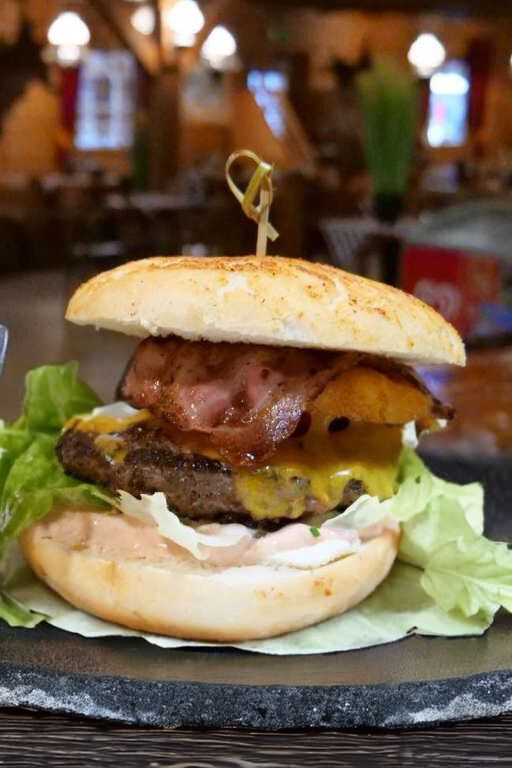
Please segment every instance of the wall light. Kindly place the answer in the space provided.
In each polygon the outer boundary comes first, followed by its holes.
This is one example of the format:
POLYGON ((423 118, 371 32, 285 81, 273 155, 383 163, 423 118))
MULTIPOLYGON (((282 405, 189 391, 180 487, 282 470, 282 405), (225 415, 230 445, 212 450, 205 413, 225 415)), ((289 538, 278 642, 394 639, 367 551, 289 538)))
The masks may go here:
POLYGON ((154 7, 147 5, 142 5, 133 12, 130 19, 131 24, 136 31, 144 35, 150 35, 154 32, 156 23, 156 17, 154 7))
POLYGON ((201 51, 201 55, 209 64, 213 69, 224 69, 227 63, 237 53, 237 44, 235 39, 231 32, 224 26, 218 25, 210 32, 203 45, 201 51))
POLYGON ((430 33, 421 33, 412 44, 409 50, 407 58, 420 77, 429 77, 437 69, 442 65, 446 57, 446 52, 444 46, 436 36, 430 33))
POLYGON ((199 6, 195 0, 178 0, 164 15, 163 20, 166 26, 173 32, 175 45, 179 47, 190 47, 194 45, 196 36, 204 26, 204 16, 199 6))

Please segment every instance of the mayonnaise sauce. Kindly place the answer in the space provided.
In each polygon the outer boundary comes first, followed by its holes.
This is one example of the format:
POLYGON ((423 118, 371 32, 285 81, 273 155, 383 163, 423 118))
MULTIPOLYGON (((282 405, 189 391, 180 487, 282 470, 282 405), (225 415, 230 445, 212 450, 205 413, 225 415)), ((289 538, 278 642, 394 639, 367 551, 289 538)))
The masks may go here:
MULTIPOLYGON (((190 554, 172 541, 161 536, 154 525, 144 523, 117 513, 94 512, 85 510, 56 512, 38 524, 44 538, 54 538, 72 551, 90 550, 98 556, 118 560, 146 562, 157 565, 164 565, 177 557, 190 558, 190 554)), ((361 542, 357 531, 340 528, 334 530, 327 528, 313 529, 302 523, 291 523, 277 531, 258 536, 253 529, 247 528, 247 535, 235 544, 222 547, 204 547, 206 558, 195 563, 221 568, 274 563, 276 555, 299 550, 309 550, 310 554, 302 557, 303 567, 316 567, 323 564, 320 544, 328 542, 343 542, 342 554, 349 554, 359 550, 361 542)), ((210 534, 219 533, 222 527, 220 523, 198 526, 198 531, 210 534)), ((364 540, 381 534, 388 527, 386 523, 366 530, 364 540)), ((331 558, 338 559, 339 555, 331 558)))

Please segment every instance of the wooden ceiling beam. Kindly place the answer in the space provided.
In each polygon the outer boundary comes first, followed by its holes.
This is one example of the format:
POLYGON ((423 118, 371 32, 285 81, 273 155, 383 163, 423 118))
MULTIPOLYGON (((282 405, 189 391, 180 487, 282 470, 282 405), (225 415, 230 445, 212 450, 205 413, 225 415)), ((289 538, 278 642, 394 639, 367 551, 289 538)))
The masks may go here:
POLYGON ((88 0, 91 6, 109 27, 123 46, 130 50, 146 73, 151 76, 157 75, 161 68, 161 54, 159 45, 153 37, 140 34, 131 26, 130 16, 135 6, 119 2, 119 0, 88 0))
POLYGON ((512 0, 370 0, 250 0, 254 3, 268 6, 270 13, 272 8, 281 7, 311 7, 326 11, 345 10, 362 10, 372 12, 398 11, 412 13, 425 13, 434 12, 449 15, 459 15, 465 17, 477 16, 490 18, 507 17, 512 18, 512 0))

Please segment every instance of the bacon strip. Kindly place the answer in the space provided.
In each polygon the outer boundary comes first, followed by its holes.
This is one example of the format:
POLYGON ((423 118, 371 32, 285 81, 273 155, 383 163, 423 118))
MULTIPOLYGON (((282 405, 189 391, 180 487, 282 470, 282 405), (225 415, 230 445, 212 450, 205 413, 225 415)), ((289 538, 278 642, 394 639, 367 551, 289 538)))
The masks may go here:
POLYGON ((412 420, 427 428, 436 416, 451 417, 454 412, 433 398, 411 369, 393 362, 356 353, 345 353, 241 344, 190 342, 172 336, 165 338, 149 338, 140 343, 120 385, 119 396, 137 408, 147 408, 156 416, 184 432, 204 433, 221 457, 235 467, 253 467, 269 458, 280 443, 301 430, 310 409, 359 421, 396 424, 412 420), (379 371, 387 378, 368 376, 368 369, 379 371), (394 397, 399 397, 401 408, 391 407, 394 397), (355 371, 346 372, 357 367, 360 374, 354 377, 355 371))
POLYGON ((208 433, 212 443, 222 456, 236 466, 251 466, 271 456, 278 444, 293 434, 308 405, 338 372, 357 363, 357 355, 264 346, 221 343, 187 342, 175 336, 162 339, 148 338, 139 345, 120 385, 120 396, 137 407, 145 408, 182 430, 208 433))

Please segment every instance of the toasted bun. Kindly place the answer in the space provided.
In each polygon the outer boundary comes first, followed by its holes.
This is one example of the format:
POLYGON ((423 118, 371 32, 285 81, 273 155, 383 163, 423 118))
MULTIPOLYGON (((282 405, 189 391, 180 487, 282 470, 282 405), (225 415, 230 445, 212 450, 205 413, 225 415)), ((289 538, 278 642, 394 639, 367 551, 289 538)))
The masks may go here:
MULTIPOLYGON (((319 568, 302 570, 285 567, 253 566, 213 568, 187 554, 171 555, 155 563, 134 555, 135 541, 127 556, 105 554, 76 535, 71 535, 65 520, 67 513, 58 513, 28 528, 21 538, 24 554, 35 573, 54 590, 76 607, 107 620, 142 631, 198 640, 232 642, 275 636, 311 625, 348 610, 369 595, 388 574, 397 553, 398 533, 388 532, 366 543, 360 552, 319 568)), ((73 511, 72 515, 87 516, 80 521, 93 525, 97 537, 108 515, 85 511, 73 511)), ((136 536, 130 522, 124 521, 127 535, 136 536)), ((118 538, 123 538, 122 532, 117 521, 118 538)))
POLYGON ((73 323, 114 330, 141 337, 175 334, 184 338, 340 350, 353 350, 390 357, 408 362, 465 364, 464 346, 456 330, 431 308, 417 299, 394 288, 329 266, 289 258, 245 256, 216 258, 160 257, 133 262, 97 276, 80 287, 70 301, 66 316, 73 323))

